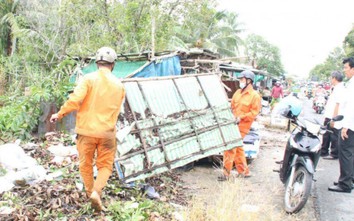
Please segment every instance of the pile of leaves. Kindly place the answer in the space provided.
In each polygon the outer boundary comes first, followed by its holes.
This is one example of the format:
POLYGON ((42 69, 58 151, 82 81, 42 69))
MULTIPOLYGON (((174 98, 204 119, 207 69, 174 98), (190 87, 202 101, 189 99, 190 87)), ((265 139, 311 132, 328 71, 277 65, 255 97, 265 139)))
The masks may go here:
POLYGON ((0 220, 109 220, 149 220, 153 221, 172 220, 172 213, 174 210, 171 204, 186 205, 187 198, 183 194, 183 185, 181 184, 180 175, 174 172, 169 172, 135 183, 135 187, 128 187, 120 182, 116 172, 113 173, 103 193, 102 200, 106 210, 99 214, 95 214, 91 208, 85 193, 82 189, 82 184, 78 170, 78 161, 75 157, 71 164, 65 165, 50 164, 54 156, 46 149, 53 143, 57 143, 58 140, 67 142, 70 139, 64 134, 51 134, 51 136, 37 144, 36 149, 24 148, 27 153, 34 158, 50 172, 61 171, 62 175, 50 181, 43 181, 34 185, 23 184, 15 186, 12 190, 0 194, 0 211, 2 207, 11 208, 11 212, 4 213, 0 213, 0 220), (140 186, 149 184, 160 194, 160 199, 149 199, 140 186))
POLYGON ((56 183, 45 181, 32 186, 24 185, 26 186, 17 186, 10 192, 6 192, 1 196, 8 206, 14 209, 14 210, 11 214, 1 217, 2 220, 38 220, 59 219, 65 217, 69 217, 73 214, 78 214, 80 219, 80 214, 84 214, 83 206, 86 204, 85 200, 84 193, 78 191, 73 183, 70 179, 65 178, 61 181, 56 183))

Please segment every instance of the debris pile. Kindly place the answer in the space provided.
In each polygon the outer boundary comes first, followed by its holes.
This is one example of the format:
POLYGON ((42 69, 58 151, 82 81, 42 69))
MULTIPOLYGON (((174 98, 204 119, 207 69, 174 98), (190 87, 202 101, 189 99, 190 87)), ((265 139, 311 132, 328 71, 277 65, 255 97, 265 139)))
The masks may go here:
MULTIPOLYGON (((0 193, 0 220, 57 220, 63 218, 67 220, 105 220, 104 217, 112 215, 112 211, 108 210, 103 214, 93 214, 82 186, 78 168, 78 159, 72 150, 74 147, 69 144, 73 144, 68 135, 60 134, 51 134, 47 139, 36 144, 30 143, 20 146, 16 144, 5 144, 11 146, 13 151, 2 149, 9 156, 10 151, 21 155, 21 159, 26 159, 34 165, 43 169, 41 179, 31 179, 37 182, 29 182, 26 180, 17 179, 17 181, 12 183, 11 188, 0 193), (71 160, 70 164, 64 160, 60 165, 52 160, 60 154, 71 160), (64 145, 63 140, 65 140, 69 146, 64 145)), ((106 209, 113 203, 118 202, 129 202, 133 199, 138 199, 147 200, 148 196, 147 189, 141 189, 142 186, 153 188, 159 196, 154 202, 168 204, 171 202, 182 205, 186 204, 186 198, 183 194, 180 182, 179 175, 173 172, 169 172, 155 177, 151 177, 143 182, 130 183, 134 187, 128 188, 119 181, 117 173, 113 173, 106 188, 103 196, 106 209)), ((9 172, 3 168, 8 168, 8 164, 4 164, 2 160, 1 167, 0 179, 3 179, 9 172)), ((170 220, 169 215, 159 212, 159 219, 154 220, 170 220)), ((33 177, 33 174, 27 172, 26 176, 33 177)), ((156 212, 152 211, 150 216, 156 216, 156 212)), ((0 182, 0 187, 3 188, 3 182, 0 182)), ((15 165, 21 166, 20 161, 15 165)))
POLYGON ((7 191, 14 187, 16 185, 22 185, 40 182, 45 179, 46 171, 43 166, 38 165, 37 161, 33 158, 27 155, 21 147, 15 143, 8 143, 10 144, 0 145, 0 167, 4 175, 0 177, 0 193, 7 191))

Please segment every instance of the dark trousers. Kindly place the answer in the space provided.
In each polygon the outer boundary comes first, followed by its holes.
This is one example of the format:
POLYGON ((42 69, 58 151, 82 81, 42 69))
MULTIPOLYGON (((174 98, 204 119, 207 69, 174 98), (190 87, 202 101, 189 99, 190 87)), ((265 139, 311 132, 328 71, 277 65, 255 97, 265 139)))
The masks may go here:
MULTIPOLYGON (((323 136, 321 151, 321 155, 328 155, 329 153, 329 148, 330 150, 330 155, 334 157, 338 157, 338 150, 339 142, 340 130, 333 128, 331 128, 332 133, 327 131, 323 136)), ((327 118, 325 118, 324 122, 324 126, 328 125, 326 124, 332 119, 327 118)))
POLYGON ((340 173, 339 181, 338 179, 339 184, 342 188, 347 190, 352 189, 352 181, 354 169, 354 163, 353 165, 354 159, 354 132, 348 129, 347 134, 348 134, 348 138, 344 140, 340 137, 339 155, 340 173))

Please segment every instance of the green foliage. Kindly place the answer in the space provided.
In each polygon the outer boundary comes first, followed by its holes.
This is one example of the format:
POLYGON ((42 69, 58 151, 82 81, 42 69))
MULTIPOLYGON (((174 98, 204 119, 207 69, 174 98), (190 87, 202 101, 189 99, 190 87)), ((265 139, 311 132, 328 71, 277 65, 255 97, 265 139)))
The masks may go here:
POLYGON ((237 54, 238 47, 242 42, 238 35, 242 30, 238 21, 237 14, 224 11, 218 13, 215 0, 176 0, 171 1, 159 0, 134 0, 112 1, 82 0, 35 0, 31 1, 3 0, 0 4, 0 96, 6 91, 0 102, 0 134, 8 139, 18 138, 28 139, 32 131, 36 129, 38 118, 41 114, 40 103, 56 101, 59 107, 63 102, 67 91, 71 85, 67 84, 69 75, 73 72, 73 67, 83 58, 94 55, 97 48, 104 46, 110 46, 120 53, 151 51, 154 47, 155 51, 175 50, 180 48, 203 47, 213 50, 224 56, 233 56, 237 54), (153 24, 155 28, 154 43, 152 34, 153 24), (26 88, 30 95, 24 96, 26 88))
POLYGON ((270 74, 274 74, 279 76, 284 73, 284 69, 281 62, 281 58, 279 48, 273 45, 268 42, 262 37, 258 35, 250 34, 245 41, 246 45, 246 52, 253 66, 258 69, 265 70, 270 74))
POLYGON ((327 80, 329 79, 331 72, 336 71, 341 71, 343 68, 342 62, 345 57, 349 57, 354 56, 354 26, 352 29, 347 35, 344 40, 343 45, 343 49, 339 47, 335 48, 332 52, 331 51, 327 58, 324 62, 317 65, 310 71, 310 76, 309 74, 310 79, 327 80))
POLYGON ((180 25, 176 25, 174 29, 174 35, 170 42, 170 47, 179 48, 197 47, 206 48, 219 53, 223 56, 233 56, 237 55, 239 46, 243 43, 239 35, 243 31, 240 27, 237 14, 235 13, 223 11, 220 12, 215 10, 215 5, 214 1, 199 0, 199 3, 194 3, 193 9, 186 12, 184 19, 180 25))
POLYGON ((6 175, 7 172, 6 169, 2 168, 0 164, 0 177, 6 175))
POLYGON ((132 201, 123 203, 121 202, 116 202, 110 205, 108 209, 112 214, 111 218, 112 220, 133 221, 147 220, 148 216, 147 210, 151 208, 153 204, 152 201, 146 200, 140 203, 132 201))
POLYGON ((210 46, 222 52, 229 50, 231 54, 235 54, 234 50, 240 43, 237 15, 233 13, 219 12, 215 10, 215 2, 208 0, 196 0, 169 1, 157 0, 152 1, 140 0, 134 0, 111 3, 104 2, 76 0, 76 1, 67 0, 60 6, 60 17, 65 17, 65 21, 66 30, 71 37, 68 42, 68 47, 66 52, 71 55, 87 56, 89 54, 93 54, 97 48, 103 45, 110 45, 118 51, 127 53, 132 52, 140 52, 152 49, 151 28, 152 30, 152 19, 155 18, 155 51, 171 50, 181 46, 195 46, 196 42, 202 38, 205 43, 204 47, 210 46), (81 30, 88 30, 86 33, 81 30))
POLYGON ((342 66, 342 62, 344 58, 345 57, 344 52, 341 48, 337 47, 332 51, 324 62, 315 66, 310 72, 310 78, 315 78, 319 80, 328 80, 330 76, 330 74, 334 71, 340 71, 343 69, 342 66))
POLYGON ((21 198, 15 193, 8 191, 6 191, 2 196, 2 200, 5 200, 1 202, 0 206, 13 206, 18 207, 18 204, 19 206, 21 202, 21 198))
POLYGON ((138 201, 134 199, 131 201, 126 201, 124 202, 120 201, 112 203, 108 208, 109 214, 111 214, 106 217, 110 220, 133 221, 137 221, 148 220, 150 215, 152 212, 156 212, 159 214, 164 214, 170 212, 168 208, 163 206, 162 204, 157 203, 154 201, 146 199, 139 201, 138 201))
POLYGON ((354 25, 352 29, 345 38, 344 43, 344 48, 346 56, 346 57, 350 57, 354 56, 354 25))
POLYGON ((11 83, 7 89, 8 91, 7 96, 1 97, 0 102, 4 105, 0 109, 0 133, 2 138, 6 140, 19 139, 30 139, 32 135, 30 134, 37 128, 38 120, 42 113, 41 107, 41 103, 51 101, 51 102, 55 101, 58 105, 62 103, 66 97, 68 90, 72 88, 72 86, 68 80, 68 75, 66 71, 68 71, 74 62, 67 60, 65 60, 49 73, 33 66, 18 66, 15 59, 8 59, 9 63, 5 63, 5 69, 8 74, 11 83), (12 62, 16 63, 14 66, 12 62))
POLYGON ((6 140, 10 140, 14 136, 21 139, 29 139, 31 136, 31 132, 37 124, 37 119, 29 116, 39 116, 39 110, 38 106, 32 106, 34 102, 30 99, 23 99, 14 101, 13 99, 10 99, 5 102, 5 107, 2 108, 0 112, 0 130, 2 138, 6 140))
POLYGON ((12 53, 13 41, 13 34, 11 30, 14 24, 17 25, 16 20, 10 17, 14 17, 14 14, 16 11, 19 1, 13 0, 3 0, 1 1, 0 2, 0 50, 0 55, 9 55, 12 53), (14 22, 12 24, 12 26, 10 22, 14 22))

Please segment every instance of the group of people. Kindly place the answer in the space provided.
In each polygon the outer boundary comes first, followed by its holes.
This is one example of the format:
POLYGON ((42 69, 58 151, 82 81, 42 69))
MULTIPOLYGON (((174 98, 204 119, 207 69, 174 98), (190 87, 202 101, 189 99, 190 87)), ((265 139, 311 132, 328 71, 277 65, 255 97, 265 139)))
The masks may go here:
POLYGON ((348 81, 345 86, 343 82, 344 77, 342 73, 338 71, 332 72, 331 76, 332 92, 327 101, 324 117, 325 115, 324 125, 329 125, 331 132, 324 133, 323 138, 321 152, 321 156, 325 159, 338 159, 340 167, 340 175, 338 181, 333 183, 333 185, 328 188, 329 191, 350 193, 353 187, 354 175, 354 105, 349 96, 354 93, 354 56, 343 60, 344 69, 343 70, 348 81), (338 115, 343 115, 343 121, 331 122, 331 119, 338 115))
MULTIPOLYGON (((79 154, 79 171, 84 183, 85 190, 93 208, 97 213, 104 209, 101 200, 102 191, 108 180, 113 170, 113 163, 117 147, 115 135, 116 131, 116 124, 122 103, 125 97, 125 90, 123 85, 112 73, 117 55, 115 51, 107 46, 98 50, 96 54, 96 62, 98 71, 85 75, 75 88, 73 92, 57 113, 52 115, 50 121, 54 123, 73 111, 77 111, 76 125, 77 141, 77 147, 79 154), (93 164, 97 165, 98 173, 95 180, 93 173, 93 164)), ((340 167, 340 177, 334 186, 329 187, 329 191, 346 192, 351 192, 354 175, 354 106, 347 95, 354 94, 354 57, 344 60, 344 72, 349 80, 345 88, 342 83, 343 77, 340 72, 332 72, 332 84, 334 88, 325 114, 326 118, 325 123, 338 114, 345 116, 341 125, 331 124, 333 134, 326 134, 323 141, 322 156, 330 155, 333 159, 339 157, 340 167), (329 155, 328 148, 331 143, 331 151, 329 155)), ((231 108, 236 120, 242 139, 246 136, 261 108, 261 98, 259 94, 253 87, 255 76, 252 71, 247 70, 240 74, 239 79, 240 89, 236 91, 232 98, 231 108)), ((234 165, 240 177, 246 178, 251 176, 247 163, 243 147, 241 146, 224 152, 223 163, 223 175, 217 178, 220 181, 229 180, 234 165)), ((277 83, 271 94, 276 102, 282 95, 281 85, 277 83)))
MULTIPOLYGON (((61 119, 72 111, 77 111, 75 132, 77 133, 77 138, 76 143, 79 155, 79 169, 84 185, 86 194, 91 203, 92 208, 98 213, 104 209, 101 199, 102 191, 112 173, 115 154, 117 149, 117 145, 115 136, 116 132, 116 124, 122 103, 125 97, 125 90, 123 85, 112 73, 117 55, 115 51, 108 47, 101 47, 96 54, 96 62, 98 71, 85 75, 74 89, 74 91, 60 109, 59 112, 52 115, 50 121, 53 123, 61 119), (96 165, 98 171, 96 179, 93 173, 93 165, 96 165)), ((239 77, 240 89, 234 94, 231 104, 231 108, 239 127, 242 138, 249 132, 252 123, 259 112, 261 107, 260 95, 253 88, 255 77, 254 73, 250 71, 243 71, 239 77)), ((234 163, 239 175, 243 177, 249 177, 250 175, 244 151, 242 147, 238 147, 224 152, 224 172, 222 177, 218 177, 219 181, 227 180, 230 176, 234 163)))

